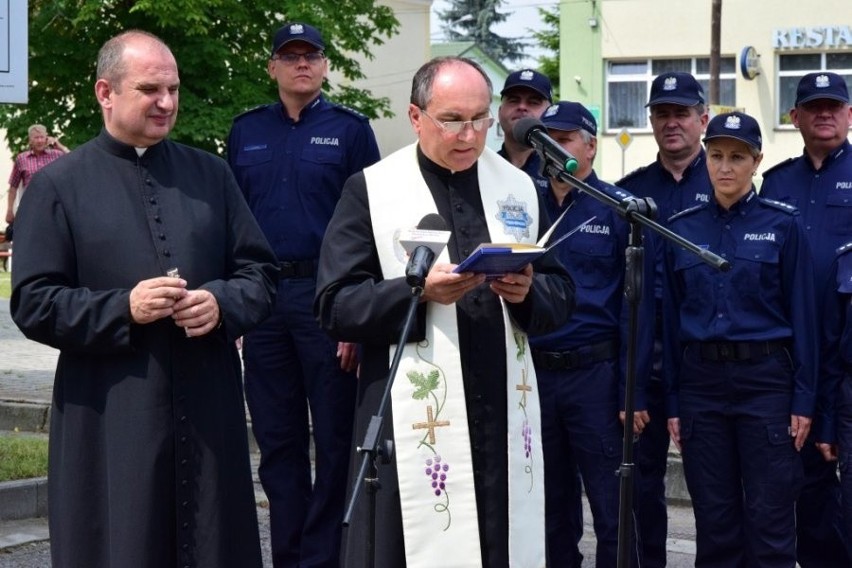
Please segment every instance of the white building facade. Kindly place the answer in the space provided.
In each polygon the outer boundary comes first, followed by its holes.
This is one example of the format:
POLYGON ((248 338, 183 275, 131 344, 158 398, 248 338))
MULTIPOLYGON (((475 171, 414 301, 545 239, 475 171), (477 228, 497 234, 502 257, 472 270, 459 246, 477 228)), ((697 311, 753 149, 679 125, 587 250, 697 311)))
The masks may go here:
MULTIPOLYGON (((612 182, 634 169, 655 160, 656 146, 648 122, 647 100, 653 77, 668 70, 691 72, 703 84, 709 97, 711 34, 711 0, 577 0, 561 3, 561 98, 579 101, 591 109, 599 121, 599 157, 595 167, 602 178, 612 182)), ((720 104, 738 108, 755 117, 762 127, 765 157, 762 169, 803 151, 800 133, 790 124, 788 112, 793 105, 798 78, 809 72, 828 70, 844 76, 852 88, 852 3, 848 0, 820 0, 810 3, 799 0, 723 0, 720 48, 720 104)))

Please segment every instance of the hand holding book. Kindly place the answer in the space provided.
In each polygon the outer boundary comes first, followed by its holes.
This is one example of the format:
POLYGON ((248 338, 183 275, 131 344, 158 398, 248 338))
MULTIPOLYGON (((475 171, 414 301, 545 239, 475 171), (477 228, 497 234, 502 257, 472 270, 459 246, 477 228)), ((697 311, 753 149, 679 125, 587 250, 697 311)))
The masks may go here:
POLYGON ((459 273, 464 272, 484 273, 488 279, 495 279, 509 273, 520 272, 525 266, 551 250, 590 222, 596 218, 593 216, 572 229, 552 243, 546 246, 541 246, 548 240, 563 217, 559 218, 538 244, 518 243, 484 243, 479 245, 469 256, 456 266, 453 272, 459 273))

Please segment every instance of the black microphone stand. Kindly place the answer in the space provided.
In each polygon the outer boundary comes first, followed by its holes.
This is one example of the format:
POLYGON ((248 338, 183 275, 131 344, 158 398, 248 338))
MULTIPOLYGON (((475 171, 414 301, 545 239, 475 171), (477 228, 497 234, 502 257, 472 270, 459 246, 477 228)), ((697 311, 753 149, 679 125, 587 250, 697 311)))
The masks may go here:
POLYGON ((624 197, 620 200, 578 179, 565 170, 565 165, 539 151, 542 161, 542 171, 549 177, 558 179, 588 194, 599 201, 615 209, 630 225, 629 241, 625 253, 624 295, 629 305, 629 326, 625 387, 625 416, 623 428, 622 462, 617 472, 619 476, 619 515, 617 568, 627 568, 630 562, 629 545, 632 532, 632 515, 634 476, 633 420, 635 407, 636 359, 638 336, 638 316, 643 287, 644 257, 642 226, 646 227, 662 236, 699 256, 703 261, 717 269, 725 271, 731 268, 728 261, 709 251, 698 246, 655 222, 657 211, 656 205, 651 198, 638 198, 620 190, 624 197))
POLYGON ((392 440, 381 441, 384 417, 390 400, 391 391, 405 345, 412 329, 417 309, 425 284, 425 274, 423 280, 411 285, 411 296, 403 327, 388 373, 388 377, 378 409, 369 422, 363 441, 357 450, 362 456, 360 468, 353 484, 350 500, 343 521, 344 528, 349 526, 362 486, 366 487, 369 500, 367 535, 368 540, 365 564, 366 568, 373 568, 375 564, 376 530, 376 495, 381 486, 378 474, 378 459, 382 458, 382 463, 388 464, 393 456, 394 449, 392 440))

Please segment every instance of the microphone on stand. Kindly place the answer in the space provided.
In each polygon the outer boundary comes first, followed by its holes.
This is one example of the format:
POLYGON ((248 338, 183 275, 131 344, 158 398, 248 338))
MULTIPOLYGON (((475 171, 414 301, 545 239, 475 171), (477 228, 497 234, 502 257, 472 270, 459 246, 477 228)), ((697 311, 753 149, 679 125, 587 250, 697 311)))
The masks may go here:
POLYGON ((546 160, 550 160, 561 166, 564 171, 572 174, 578 167, 578 160, 547 134, 547 129, 541 121, 530 117, 519 119, 515 124, 512 131, 515 139, 536 150, 546 160))
POLYGON ((423 217, 416 228, 400 239, 400 243, 409 254, 409 260, 405 270, 406 282, 413 289, 417 289, 422 293, 426 277, 432 265, 447 244, 450 234, 445 221, 439 214, 431 213, 423 217))
MULTIPOLYGON (((561 167, 564 171, 570 174, 577 170, 578 160, 547 134, 547 128, 540 120, 528 117, 517 121, 513 129, 514 138, 535 149, 545 161, 550 161, 561 167)), ((601 193, 619 203, 629 200, 638 200, 634 195, 616 186, 608 184, 598 189, 601 193)), ((584 187, 580 187, 581 192, 584 187)))

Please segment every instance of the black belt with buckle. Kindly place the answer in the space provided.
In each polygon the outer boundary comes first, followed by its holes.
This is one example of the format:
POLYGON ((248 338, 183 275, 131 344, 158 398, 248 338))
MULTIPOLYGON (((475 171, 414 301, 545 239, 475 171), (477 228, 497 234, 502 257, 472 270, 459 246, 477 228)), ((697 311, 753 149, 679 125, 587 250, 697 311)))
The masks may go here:
POLYGON ((302 260, 298 261, 279 261, 279 278, 301 278, 312 277, 316 275, 318 263, 314 260, 302 260))
POLYGON ((599 343, 581 347, 572 350, 555 352, 532 349, 532 355, 535 365, 547 370, 567 370, 618 357, 618 346, 616 341, 610 340, 599 343))
POLYGON ((702 359, 713 361, 743 361, 763 358, 767 356, 787 348, 787 341, 755 341, 753 342, 700 342, 695 344, 698 346, 699 353, 702 359))

